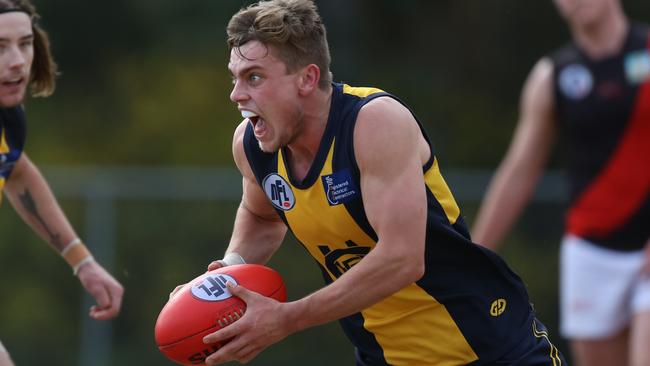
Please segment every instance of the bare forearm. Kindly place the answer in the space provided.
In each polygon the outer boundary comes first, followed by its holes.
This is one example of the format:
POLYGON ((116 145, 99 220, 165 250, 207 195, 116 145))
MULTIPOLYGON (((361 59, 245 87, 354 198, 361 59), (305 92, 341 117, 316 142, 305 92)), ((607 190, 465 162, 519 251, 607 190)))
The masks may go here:
POLYGON ((239 254, 249 263, 265 264, 280 246, 284 238, 287 229, 283 222, 278 219, 263 218, 255 215, 243 206, 241 204, 238 209, 232 236, 226 253, 235 252, 239 254))
POLYGON ((528 78, 522 92, 520 116, 514 136, 505 159, 501 164, 492 182, 481 207, 472 234, 475 242, 494 249, 512 226, 531 195, 544 167, 557 133, 557 124, 555 119, 553 63, 545 58, 537 63, 528 78))
POLYGON ((376 248, 356 265, 330 285, 319 290, 308 296, 288 304, 292 307, 290 312, 295 332, 314 326, 337 320, 361 311, 365 309, 418 280, 422 275, 419 267, 413 265, 413 261, 410 257, 390 254, 376 248))
POLYGON ((48 185, 40 173, 30 162, 26 162, 24 167, 16 175, 12 175, 8 181, 5 190, 9 201, 24 221, 43 239, 59 252, 72 240, 76 238, 76 234, 61 209, 48 185))
POLYGON ((492 249, 496 249, 503 238, 512 227, 532 194, 538 178, 538 174, 520 174, 516 168, 506 167, 498 170, 487 192, 476 219, 472 234, 473 241, 492 249))

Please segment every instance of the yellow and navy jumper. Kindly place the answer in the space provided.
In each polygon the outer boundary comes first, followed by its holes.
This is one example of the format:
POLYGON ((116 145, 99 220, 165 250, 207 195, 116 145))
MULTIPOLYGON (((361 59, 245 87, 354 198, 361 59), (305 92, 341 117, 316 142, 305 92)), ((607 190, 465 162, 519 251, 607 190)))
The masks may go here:
POLYGON ((11 108, 0 108, 0 203, 2 196, 2 190, 11 173, 14 166, 20 157, 24 147, 26 136, 26 123, 25 114, 21 106, 11 108))
MULTIPOLYGON (((560 355, 549 342, 543 324, 536 322, 524 284, 519 277, 494 253, 472 243, 458 206, 440 171, 436 155, 431 147, 431 158, 423 167, 423 182, 426 186, 428 208, 426 229, 425 272, 422 278, 372 306, 340 320, 344 332, 356 347, 357 365, 489 365, 501 360, 509 364, 535 353, 535 347, 541 347, 542 361, 539 365, 561 365, 560 355)), ((329 118, 315 159, 304 180, 295 179, 286 158, 286 149, 273 153, 262 152, 249 124, 244 137, 244 150, 258 182, 288 228, 320 266, 326 283, 331 283, 364 258, 376 245, 378 238, 365 213, 360 183, 360 174, 354 154, 353 133, 358 112, 368 102, 379 97, 397 98, 378 89, 356 87, 334 83, 329 118)))

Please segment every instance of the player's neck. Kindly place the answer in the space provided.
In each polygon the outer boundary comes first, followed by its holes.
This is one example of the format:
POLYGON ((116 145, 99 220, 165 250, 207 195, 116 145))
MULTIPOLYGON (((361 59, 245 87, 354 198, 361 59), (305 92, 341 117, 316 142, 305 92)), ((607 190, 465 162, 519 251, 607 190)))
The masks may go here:
POLYGON ((629 23, 626 17, 622 14, 613 14, 602 21, 592 26, 572 27, 571 31, 574 39, 578 45, 587 55, 591 59, 596 60, 617 54, 623 48, 628 31, 629 23))
POLYGON ((294 140, 287 147, 288 154, 287 158, 292 169, 293 176, 299 179, 304 178, 309 170, 318 152, 327 124, 329 116, 332 93, 332 87, 326 91, 318 90, 313 97, 305 101, 305 105, 303 120, 301 124, 301 130, 294 140))

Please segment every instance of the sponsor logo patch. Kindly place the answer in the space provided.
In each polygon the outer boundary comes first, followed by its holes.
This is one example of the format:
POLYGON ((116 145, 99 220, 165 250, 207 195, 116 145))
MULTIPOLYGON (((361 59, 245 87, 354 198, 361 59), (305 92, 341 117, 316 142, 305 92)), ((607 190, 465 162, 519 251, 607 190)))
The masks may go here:
POLYGON ((327 200, 330 206, 338 205, 349 201, 355 198, 359 195, 359 191, 356 186, 348 169, 343 170, 329 175, 325 175, 321 177, 327 200))

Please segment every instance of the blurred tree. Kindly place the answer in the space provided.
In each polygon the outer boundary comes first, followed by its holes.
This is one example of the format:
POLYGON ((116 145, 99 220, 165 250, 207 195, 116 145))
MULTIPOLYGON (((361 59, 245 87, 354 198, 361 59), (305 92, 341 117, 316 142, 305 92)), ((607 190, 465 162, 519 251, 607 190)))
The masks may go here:
MULTIPOLYGON (((230 146, 233 129, 241 118, 228 98, 231 87, 225 38, 226 22, 237 9, 253 1, 150 0, 98 2, 77 0, 34 0, 52 37, 53 49, 62 71, 56 94, 52 98, 27 100, 29 131, 27 150, 40 165, 167 165, 232 166, 230 146)), ((335 79, 359 86, 378 86, 401 97, 423 121, 436 147, 444 171, 454 168, 494 168, 504 153, 517 116, 517 100, 524 78, 536 59, 564 43, 568 35, 550 1, 482 0, 316 0, 328 30, 335 79)), ((115 321, 115 352, 111 361, 115 365, 168 365, 153 343, 153 325, 170 289, 200 273, 211 259, 220 257, 228 240, 236 202, 143 202, 118 202, 116 269, 127 290, 123 315, 115 321)), ((0 276, 0 336, 20 365, 48 364, 54 366, 76 364, 81 293, 63 262, 48 252, 7 207, 0 208, 0 276)), ((539 204, 524 220, 510 240, 519 244, 506 247, 504 255, 525 280, 541 317, 556 331, 556 248, 561 229, 561 206, 539 204)), ((293 336, 265 352, 252 365, 313 365, 352 364, 352 351, 335 323, 293 336)), ((294 299, 318 288, 322 283, 318 270, 291 237, 270 263, 287 279, 290 297, 294 299)), ((66 199, 62 205, 77 227, 84 227, 84 203, 66 199)), ((629 0, 624 3, 633 19, 650 19, 650 2, 629 0)), ((472 202, 461 202, 467 216, 472 217, 472 202)))

